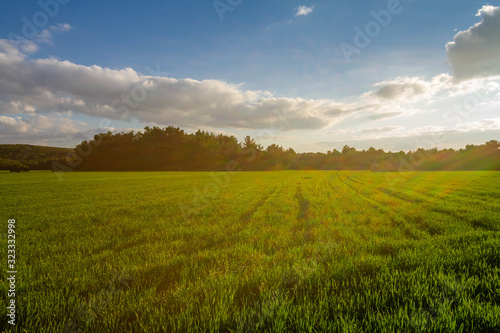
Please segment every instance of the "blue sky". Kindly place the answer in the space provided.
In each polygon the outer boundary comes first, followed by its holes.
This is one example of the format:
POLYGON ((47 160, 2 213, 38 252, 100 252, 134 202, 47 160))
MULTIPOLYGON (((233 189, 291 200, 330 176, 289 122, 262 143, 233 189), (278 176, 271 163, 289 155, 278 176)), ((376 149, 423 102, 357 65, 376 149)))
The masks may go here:
POLYGON ((25 143, 71 147, 87 136, 103 130, 119 131, 142 128, 147 125, 178 126, 189 131, 201 129, 233 134, 240 139, 249 134, 265 145, 275 142, 298 151, 325 151, 348 144, 363 149, 373 146, 387 150, 414 149, 420 146, 458 147, 500 138, 499 100, 500 50, 500 11, 498 2, 470 1, 251 1, 247 0, 193 1, 105 1, 57 0, 25 2, 9 0, 3 2, 0 20, 0 65, 5 69, 0 71, 0 143, 25 143), (125 98, 139 91, 147 92, 129 105, 126 118, 119 109, 125 98), (370 45, 357 48, 355 36, 361 29, 370 45), (389 13, 390 18, 382 24, 374 19, 373 13, 389 13), (341 45, 355 47, 359 51, 346 58, 341 45), (13 35, 27 37, 23 43, 12 43, 13 35), (214 4, 229 10, 218 13, 214 4), (155 88, 145 90, 149 79, 155 88), (29 25, 37 30, 28 37, 29 25), (462 106, 466 111, 455 111, 462 106))

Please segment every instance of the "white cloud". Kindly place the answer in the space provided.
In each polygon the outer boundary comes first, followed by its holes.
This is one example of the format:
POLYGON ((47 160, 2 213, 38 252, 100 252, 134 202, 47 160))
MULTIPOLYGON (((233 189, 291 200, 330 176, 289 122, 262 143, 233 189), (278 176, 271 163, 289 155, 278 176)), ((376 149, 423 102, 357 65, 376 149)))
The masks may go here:
MULTIPOLYGON (((28 39, 21 36, 13 35, 13 37, 10 37, 9 44, 13 47, 27 54, 31 54, 37 52, 40 44, 45 44, 52 45, 53 33, 57 33, 64 32, 71 30, 72 26, 66 23, 62 24, 58 24, 51 26, 46 29, 42 29, 38 34, 28 39)), ((6 40, 0 39, 0 43, 1 42, 6 40)), ((2 49, 0 46, 0 53, 2 49)))
POLYGON ((480 17, 485 14, 488 15, 493 15, 498 8, 498 7, 493 6, 489 5, 485 5, 480 9, 479 9, 477 14, 475 15, 478 17, 480 17))
POLYGON ((44 144, 47 140, 66 141, 72 139, 81 140, 85 137, 80 128, 86 125, 67 118, 63 118, 53 115, 33 115, 28 117, 10 116, 0 116, 0 141, 3 143, 31 143, 35 142, 39 144, 44 144))
MULTIPOLYGON (((293 17, 284 21, 281 23, 290 25, 295 22, 294 17, 306 16, 312 13, 314 9, 315 5, 309 7, 305 6, 300 6, 295 8, 295 12, 293 17)), ((276 22, 273 24, 269 25, 266 27, 266 31, 269 31, 274 28, 278 27, 282 24, 280 23, 276 22)))
POLYGON ((47 29, 43 29, 36 37, 34 40, 37 44, 47 44, 52 45, 52 33, 51 31, 47 29))
POLYGON ((417 109, 423 111, 423 109, 432 110, 428 107, 437 103, 449 103, 452 101, 457 101, 461 98, 473 98, 483 104, 489 104, 493 103, 497 100, 500 93, 500 80, 494 77, 486 78, 479 78, 461 82, 456 82, 453 77, 447 74, 441 74, 435 76, 428 80, 418 77, 399 77, 392 80, 379 82, 373 85, 375 89, 363 94, 360 99, 365 102, 369 107, 364 110, 376 111, 368 117, 375 120, 387 112, 392 113, 398 111, 406 114, 415 113, 417 109))
POLYGON ((299 98, 273 97, 270 92, 243 90, 241 86, 215 80, 205 80, 181 79, 141 75, 132 69, 113 70, 95 65, 90 67, 51 58, 32 60, 4 40, 0 40, 0 114, 34 113, 39 114, 70 111, 92 116, 128 120, 135 118, 141 121, 195 128, 204 126, 220 128, 264 129, 273 128, 283 130, 323 128, 343 118, 349 112, 349 105, 329 100, 307 100, 299 98))
POLYGON ((306 16, 312 13, 314 8, 314 6, 309 7, 305 6, 298 6, 300 7, 296 8, 296 12, 294 16, 298 17, 299 16, 306 16))
POLYGON ((395 99, 410 99, 427 93, 427 85, 423 84, 417 80, 409 80, 409 82, 404 82, 406 80, 402 80, 403 82, 391 81, 393 82, 384 82, 376 84, 375 87, 380 86, 382 87, 375 91, 374 95, 381 98, 390 100, 395 99))
POLYGON ((500 8, 493 6, 483 6, 478 12, 477 16, 482 18, 481 22, 477 23, 466 31, 461 31, 456 34, 453 41, 446 45, 450 65, 454 74, 455 80, 459 82, 475 78, 480 78, 496 76, 500 76, 500 8))
POLYGON ((16 134, 23 133, 27 132, 28 128, 27 124, 21 119, 23 118, 17 117, 13 118, 13 117, 0 116, 0 133, 2 133, 2 135, 9 134, 16 134))
POLYGON ((73 28, 70 24, 66 23, 60 23, 50 27, 49 29, 55 32, 66 32, 72 29, 73 28))
POLYGON ((378 88, 374 91, 369 92, 364 95, 366 97, 374 97, 386 100, 400 100, 408 102, 412 102, 433 96, 444 89, 450 88, 452 84, 452 77, 446 74, 441 74, 434 77, 430 80, 425 80, 418 77, 399 77, 389 81, 385 81, 374 84, 373 87, 378 88))

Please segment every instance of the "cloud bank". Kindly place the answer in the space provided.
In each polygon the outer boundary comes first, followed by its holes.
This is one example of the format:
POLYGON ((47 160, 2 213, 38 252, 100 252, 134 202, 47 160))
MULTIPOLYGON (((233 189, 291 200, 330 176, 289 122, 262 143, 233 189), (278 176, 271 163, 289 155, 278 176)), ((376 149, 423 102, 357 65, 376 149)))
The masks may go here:
POLYGON ((29 59, 26 53, 10 44, 7 40, 0 40, 0 113, 5 114, 32 113, 37 114, 69 111, 97 117, 128 120, 135 118, 141 121, 190 127, 210 126, 227 128, 258 129, 277 127, 281 130, 310 129, 318 129, 326 127, 345 116, 348 106, 331 100, 308 100, 297 98, 275 97, 270 92, 243 90, 241 86, 215 80, 178 79, 151 75, 142 75, 130 68, 114 70, 95 65, 88 67, 52 58, 46 59, 29 59))
POLYGON ((465 31, 461 31, 454 37, 454 41, 447 44, 446 48, 448 55, 451 68, 457 81, 463 81, 475 78, 480 78, 496 76, 500 75, 500 8, 489 5, 481 7, 477 15, 483 19, 481 21, 465 31))

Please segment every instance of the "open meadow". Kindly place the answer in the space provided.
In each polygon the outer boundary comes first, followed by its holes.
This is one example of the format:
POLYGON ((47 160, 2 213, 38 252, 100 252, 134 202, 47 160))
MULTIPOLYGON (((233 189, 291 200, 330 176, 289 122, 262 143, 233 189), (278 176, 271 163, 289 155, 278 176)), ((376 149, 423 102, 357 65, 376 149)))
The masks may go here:
MULTIPOLYGON (((16 326, 12 329, 6 320, 1 321, 0 331, 19 332, 433 332, 500 332, 500 172, 418 172, 398 173, 358 171, 277 171, 228 173, 194 172, 96 172, 54 173, 50 172, 0 173, 2 281, 7 279, 7 221, 15 218, 16 252, 16 326)), ((8 284, 1 282, 1 309, 7 308, 8 284)))

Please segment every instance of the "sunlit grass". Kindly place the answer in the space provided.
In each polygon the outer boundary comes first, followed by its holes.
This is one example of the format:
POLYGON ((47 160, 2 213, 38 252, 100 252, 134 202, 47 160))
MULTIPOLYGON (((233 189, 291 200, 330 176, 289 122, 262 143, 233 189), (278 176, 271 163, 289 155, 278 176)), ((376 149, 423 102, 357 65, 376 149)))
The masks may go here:
MULTIPOLYGON (((7 219, 17 219, 18 283, 17 308, 19 332, 182 332, 191 331, 214 332, 303 332, 428 332, 491 332, 500 327, 500 172, 446 172, 388 173, 316 171, 284 171, 231 174, 146 172, 142 173, 64 173, 62 182, 52 173, 0 174, 0 185, 5 234, 7 219)), ((6 307, 6 285, 2 284, 0 307, 6 307)), ((2 263, 6 262, 6 251, 2 251, 2 263)), ((6 249, 6 239, 2 236, 2 248, 6 249)), ((8 329, 5 319, 0 329, 8 329)), ((5 282, 5 268, 0 277, 5 282)))

